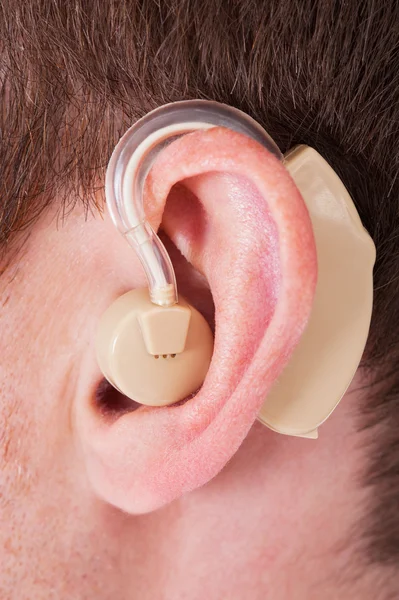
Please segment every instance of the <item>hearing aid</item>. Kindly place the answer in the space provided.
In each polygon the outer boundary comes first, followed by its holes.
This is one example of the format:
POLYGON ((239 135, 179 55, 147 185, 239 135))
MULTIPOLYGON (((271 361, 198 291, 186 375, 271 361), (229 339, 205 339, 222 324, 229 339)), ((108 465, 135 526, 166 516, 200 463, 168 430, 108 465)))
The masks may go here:
POLYGON ((259 421, 276 432, 293 436, 317 438, 319 426, 329 417, 347 390, 360 363, 369 332, 373 298, 373 268, 375 260, 375 247, 361 221, 351 197, 339 177, 319 153, 305 145, 296 146, 283 156, 275 142, 257 122, 240 110, 216 102, 193 100, 165 105, 149 113, 126 132, 115 148, 107 168, 105 190, 107 207, 113 222, 138 255, 147 277, 148 288, 129 291, 114 302, 100 318, 96 341, 97 360, 104 377, 125 396, 144 405, 156 407, 172 405, 194 394, 202 385, 212 360, 213 334, 205 318, 178 293, 173 266, 166 249, 147 221, 143 204, 143 191, 146 178, 159 153, 176 138, 196 130, 222 126, 251 137, 282 161, 299 189, 309 212, 316 245, 319 274, 311 316, 306 329, 288 364, 265 400, 258 417, 259 421))

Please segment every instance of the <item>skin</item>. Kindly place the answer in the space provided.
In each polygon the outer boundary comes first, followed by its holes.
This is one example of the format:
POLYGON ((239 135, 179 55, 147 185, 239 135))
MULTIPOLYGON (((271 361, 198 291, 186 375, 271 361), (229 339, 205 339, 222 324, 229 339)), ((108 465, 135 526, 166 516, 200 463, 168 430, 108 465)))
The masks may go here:
MULTIPOLYGON (((261 599, 377 598, 373 570, 362 571, 359 578, 353 531, 368 497, 356 481, 365 465, 365 437, 356 431, 356 415, 363 400, 359 373, 345 398, 321 430, 319 441, 283 437, 252 421, 256 403, 243 413, 238 432, 233 429, 200 443, 209 455, 224 454, 220 463, 208 472, 200 459, 194 464, 195 482, 169 473, 172 481, 154 490, 148 482, 159 467, 152 454, 135 446, 133 436, 119 428, 120 438, 113 436, 120 420, 101 416, 93 400, 101 376, 95 363, 94 342, 97 320, 114 298, 131 288, 146 285, 136 257, 107 218, 91 213, 87 219, 79 206, 61 223, 55 206, 36 223, 22 253, 2 277, 0 320, 1 393, 0 420, 0 597, 21 600, 34 598, 115 599, 261 599), (140 472, 140 460, 146 460, 147 471, 134 488, 125 484, 140 472), (98 477, 99 456, 105 466, 98 477), (239 435, 244 439, 236 452, 239 435), (130 460, 122 462, 128 450, 130 460)), ((206 202, 205 188, 215 189, 219 182, 209 177, 176 191, 164 216, 164 227, 200 272, 208 273, 206 263, 202 265, 197 238, 190 241, 189 221, 177 221, 179 203, 193 191, 206 202)), ((181 286, 188 298, 193 291, 204 313, 212 314, 209 292, 190 264, 172 248, 181 286)), ((214 204, 206 207, 208 219, 217 233, 218 212, 214 204)), ((143 437, 150 421, 161 427, 163 417, 146 413, 143 437)), ((163 215, 148 197, 153 223, 163 215)), ((256 399, 256 391, 241 382, 241 393, 256 399)), ((218 316, 218 284, 210 279, 218 316)), ((253 341, 249 330, 242 342, 245 353, 253 341)), ((234 229, 234 216, 222 219, 224 228, 234 229)), ((138 413, 131 412, 126 417, 133 426, 138 413)), ((181 411, 195 410, 195 404, 186 404, 181 411)), ((241 265, 244 271, 251 263, 251 256, 241 265)))

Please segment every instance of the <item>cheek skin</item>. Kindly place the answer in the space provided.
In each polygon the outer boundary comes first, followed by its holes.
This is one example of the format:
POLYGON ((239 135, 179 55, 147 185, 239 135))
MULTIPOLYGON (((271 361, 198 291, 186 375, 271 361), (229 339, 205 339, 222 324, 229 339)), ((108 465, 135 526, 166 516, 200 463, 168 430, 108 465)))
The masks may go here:
POLYGON ((114 598, 149 600, 188 597, 192 600, 242 599, 307 600, 344 598, 375 599, 371 569, 355 586, 345 583, 344 590, 337 591, 353 552, 349 531, 359 516, 363 495, 355 481, 364 461, 360 448, 362 439, 354 429, 353 414, 362 397, 350 392, 321 431, 318 442, 282 437, 256 424, 234 458, 212 482, 153 514, 131 518, 98 501, 89 488, 71 413, 73 402, 86 400, 90 393, 84 362, 92 344, 98 317, 114 298, 115 290, 108 290, 107 279, 117 263, 120 292, 145 283, 139 265, 130 250, 108 222, 92 218, 85 222, 83 212, 76 211, 58 231, 52 213, 38 225, 17 265, 2 277, 0 301, 0 362, 1 384, 0 425, 0 598, 95 598, 99 600, 114 598))
MULTIPOLYGON (((16 264, 5 273, 0 283, 0 362, 1 384, 0 425, 0 598, 48 598, 50 593, 59 598, 110 597, 113 581, 100 581, 101 564, 116 564, 115 548, 103 542, 99 562, 90 559, 102 535, 116 535, 120 530, 120 515, 114 520, 112 511, 104 518, 104 507, 96 502, 87 485, 74 432, 71 411, 80 385, 85 389, 86 398, 93 390, 89 389, 82 364, 94 337, 96 317, 112 299, 100 291, 102 281, 106 281, 110 266, 101 250, 104 225, 100 219, 85 221, 83 213, 76 211, 65 226, 57 228, 55 214, 50 214, 36 227, 16 264)), ((115 231, 115 243, 107 251, 113 261, 119 264, 121 293, 134 285, 142 285, 141 276, 130 253, 118 255, 120 237, 115 231)))

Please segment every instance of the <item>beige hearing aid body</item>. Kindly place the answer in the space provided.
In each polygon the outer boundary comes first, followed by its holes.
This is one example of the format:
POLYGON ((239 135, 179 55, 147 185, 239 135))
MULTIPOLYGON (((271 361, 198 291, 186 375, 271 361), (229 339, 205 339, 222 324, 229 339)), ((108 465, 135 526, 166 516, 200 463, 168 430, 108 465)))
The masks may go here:
MULTIPOLYGON (((375 259, 375 246, 363 227, 353 202, 340 179, 324 159, 310 147, 298 146, 287 153, 283 160, 301 193, 309 211, 316 243, 319 276, 311 317, 306 330, 289 363, 266 399, 258 417, 259 421, 278 433, 317 439, 318 428, 328 417, 337 405, 348 387, 360 362, 368 334, 371 316, 373 291, 372 271, 375 259)), ((213 337, 208 325, 200 313, 181 299, 179 303, 167 307, 154 305, 154 297, 146 290, 133 290, 120 298, 104 313, 99 326, 96 345, 99 366, 110 383, 129 398, 150 406, 165 406, 178 402, 196 392, 204 380, 212 357, 213 337)), ((133 159, 129 160, 124 186, 133 190, 135 174, 145 156, 159 141, 187 129, 174 125, 154 132, 142 142, 133 159)), ((210 127, 206 122, 189 123, 189 130, 210 127)), ((162 287, 158 296, 167 298, 173 285, 162 287)), ((141 223, 136 228, 139 235, 146 232, 141 223)), ((128 208, 132 216, 136 218, 135 211, 128 208)))
POLYGON ((315 238, 318 263, 318 280, 312 312, 308 325, 288 364, 265 401, 258 418, 263 423, 275 431, 290 435, 316 438, 318 428, 328 417, 344 395, 359 365, 368 335, 372 311, 373 293, 373 268, 375 260, 375 246, 364 228, 349 193, 338 176, 323 158, 312 147, 298 146, 286 154, 284 162, 302 195, 309 211, 315 238))

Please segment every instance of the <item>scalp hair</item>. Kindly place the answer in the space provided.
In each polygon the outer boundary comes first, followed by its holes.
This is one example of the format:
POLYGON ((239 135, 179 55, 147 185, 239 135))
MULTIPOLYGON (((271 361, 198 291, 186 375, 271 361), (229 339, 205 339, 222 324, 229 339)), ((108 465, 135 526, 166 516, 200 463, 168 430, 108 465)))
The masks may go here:
POLYGON ((18 232, 28 231, 40 214, 52 203, 59 203, 61 214, 67 214, 77 202, 83 202, 88 210, 95 205, 112 149, 124 131, 149 110, 167 102, 195 98, 213 99, 235 106, 251 115, 271 134, 283 152, 298 143, 311 145, 330 163, 344 181, 377 248, 374 285, 374 310, 370 335, 363 363, 375 379, 359 415, 359 428, 369 429, 368 464, 362 484, 371 488, 371 501, 364 527, 364 553, 371 564, 399 564, 399 183, 398 179, 399 77, 399 2, 390 0, 187 0, 0 0, 0 246, 4 257, 8 255, 18 232))

